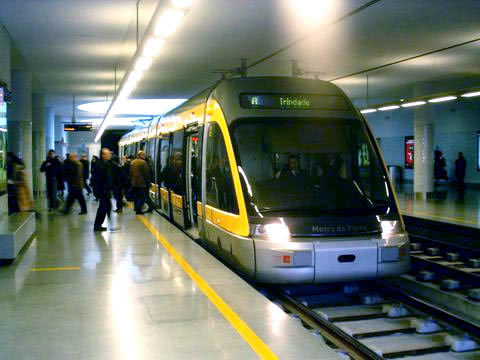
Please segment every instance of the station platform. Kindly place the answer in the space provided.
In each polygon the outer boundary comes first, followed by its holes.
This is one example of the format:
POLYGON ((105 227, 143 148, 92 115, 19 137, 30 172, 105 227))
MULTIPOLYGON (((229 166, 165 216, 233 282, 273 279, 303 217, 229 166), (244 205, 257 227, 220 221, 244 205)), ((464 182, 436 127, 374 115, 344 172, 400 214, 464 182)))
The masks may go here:
POLYGON ((426 200, 417 198, 413 190, 413 184, 401 184, 397 183, 395 186, 397 197, 402 214, 414 217, 480 229, 480 189, 470 189, 469 187, 463 195, 459 194, 455 188, 443 185, 436 188, 437 191, 427 198, 426 200))
POLYGON ((259 293, 200 246, 156 213, 138 216, 130 209, 125 209, 123 214, 112 214, 111 231, 100 233, 93 232, 96 203, 88 200, 88 215, 79 216, 75 205, 70 215, 65 216, 40 210, 36 235, 12 265, 0 267, 0 335, 2 359, 253 359, 340 359, 339 355, 316 336, 259 293))

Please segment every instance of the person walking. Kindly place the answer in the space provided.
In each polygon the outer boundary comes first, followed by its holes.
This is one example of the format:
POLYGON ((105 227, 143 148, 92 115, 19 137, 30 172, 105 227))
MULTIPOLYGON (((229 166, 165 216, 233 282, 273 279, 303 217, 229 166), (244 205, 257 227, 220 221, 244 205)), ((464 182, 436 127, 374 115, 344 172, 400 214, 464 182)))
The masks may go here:
POLYGON ((463 155, 463 151, 458 153, 458 158, 455 162, 455 176, 457 180, 457 189, 460 193, 464 193, 465 191, 465 185, 464 181, 466 172, 466 168, 467 164, 466 160, 463 155))
POLYGON ((113 211, 116 213, 122 213, 123 211, 124 182, 125 182, 123 170, 122 166, 119 162, 118 156, 112 154, 112 161, 114 176, 117 181, 115 182, 114 186, 113 193, 116 203, 116 209, 113 211))
POLYGON ((111 151, 107 148, 103 148, 101 151, 101 159, 96 162, 95 166, 95 170, 92 176, 92 181, 94 193, 94 196, 99 199, 99 203, 94 224, 94 231, 105 231, 108 229, 102 226, 107 216, 110 218, 111 214, 111 199, 116 181, 114 177, 114 172, 113 165, 111 161, 111 151))
POLYGON ((64 182, 66 182, 67 186, 67 190, 69 193, 69 190, 70 184, 72 180, 73 166, 71 155, 70 153, 66 153, 66 158, 63 163, 63 174, 64 182))
POLYGON ((95 199, 95 201, 96 201, 100 200, 95 196, 96 192, 94 187, 95 185, 93 181, 93 179, 95 176, 96 165, 99 160, 98 156, 94 155, 92 156, 90 172, 91 174, 90 181, 90 185, 92 188, 95 199))
POLYGON ((47 159, 41 164, 40 171, 45 173, 46 178, 46 182, 48 203, 48 211, 52 211, 58 207, 57 196, 57 191, 60 183, 63 182, 62 169, 62 165, 56 155, 55 151, 53 149, 48 150, 47 159))
POLYGON ((84 187, 87 192, 88 196, 89 195, 93 192, 92 191, 87 181, 89 179, 90 175, 90 163, 88 159, 86 154, 82 154, 80 162, 81 162, 83 167, 83 171, 84 187))
POLYGON ((79 215, 87 214, 87 208, 84 196, 83 195, 84 182, 83 175, 83 167, 82 162, 78 161, 76 153, 71 153, 69 158, 70 164, 69 184, 68 189, 68 194, 67 198, 66 205, 63 211, 64 214, 68 214, 75 200, 78 200, 81 208, 79 215))
POLYGON ((8 213, 9 215, 16 212, 20 212, 20 208, 19 201, 17 196, 19 172, 22 167, 24 167, 24 162, 15 153, 11 152, 7 152, 7 182, 8 204, 8 213))
POLYGON ((142 208, 146 201, 149 207, 147 212, 153 211, 154 207, 152 202, 149 197, 148 190, 149 190, 150 180, 149 167, 145 159, 145 151, 139 151, 136 159, 131 162, 130 169, 131 186, 132 186, 134 197, 134 207, 136 214, 143 214, 142 208))

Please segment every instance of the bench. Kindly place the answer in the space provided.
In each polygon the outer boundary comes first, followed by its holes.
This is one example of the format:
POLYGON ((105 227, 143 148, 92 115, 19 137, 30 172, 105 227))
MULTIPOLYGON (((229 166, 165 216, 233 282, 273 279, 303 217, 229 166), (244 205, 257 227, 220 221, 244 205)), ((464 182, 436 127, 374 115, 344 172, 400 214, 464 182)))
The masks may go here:
POLYGON ((12 214, 9 216, 5 213, 0 213, 0 260, 14 260, 30 238, 36 232, 36 223, 35 214, 32 212, 20 212, 12 214))

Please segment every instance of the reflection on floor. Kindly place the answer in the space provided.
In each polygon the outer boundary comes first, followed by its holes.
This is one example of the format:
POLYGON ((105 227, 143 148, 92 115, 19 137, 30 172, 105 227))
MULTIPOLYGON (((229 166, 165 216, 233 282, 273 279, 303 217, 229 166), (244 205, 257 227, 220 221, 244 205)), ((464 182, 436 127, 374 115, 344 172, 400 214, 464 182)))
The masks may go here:
MULTIPOLYGON (((37 234, 15 262, 8 266, 0 266, 0 359, 47 359, 52 360, 121 359, 257 359, 258 342, 252 342, 256 346, 255 351, 232 325, 232 320, 223 315, 201 289, 150 231, 135 215, 132 209, 125 209, 122 214, 112 214, 113 224, 109 224, 110 232, 93 233, 93 225, 97 203, 88 198, 88 215, 76 215, 80 210, 76 204, 68 216, 46 211, 43 201, 38 202, 37 234)), ((242 325, 237 319, 242 319, 262 341, 276 354, 285 359, 341 359, 335 352, 277 306, 269 301, 184 234, 156 213, 143 216, 173 248, 238 316, 234 323, 242 325)))
POLYGON ((426 200, 416 198, 413 188, 413 184, 397 184, 395 186, 400 208, 403 214, 445 222, 472 227, 480 228, 480 189, 467 189, 464 195, 458 193, 455 188, 443 185, 436 187, 436 191, 426 200))

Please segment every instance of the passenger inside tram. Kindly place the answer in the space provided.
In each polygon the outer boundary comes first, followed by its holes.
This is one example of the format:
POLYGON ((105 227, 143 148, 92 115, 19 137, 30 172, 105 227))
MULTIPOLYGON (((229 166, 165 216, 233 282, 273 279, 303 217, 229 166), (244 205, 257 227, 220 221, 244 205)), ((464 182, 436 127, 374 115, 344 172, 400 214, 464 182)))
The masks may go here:
POLYGON ((288 162, 281 170, 276 173, 276 178, 278 179, 290 177, 294 177, 305 176, 305 172, 299 167, 300 163, 300 159, 298 154, 291 154, 288 158, 288 162))

